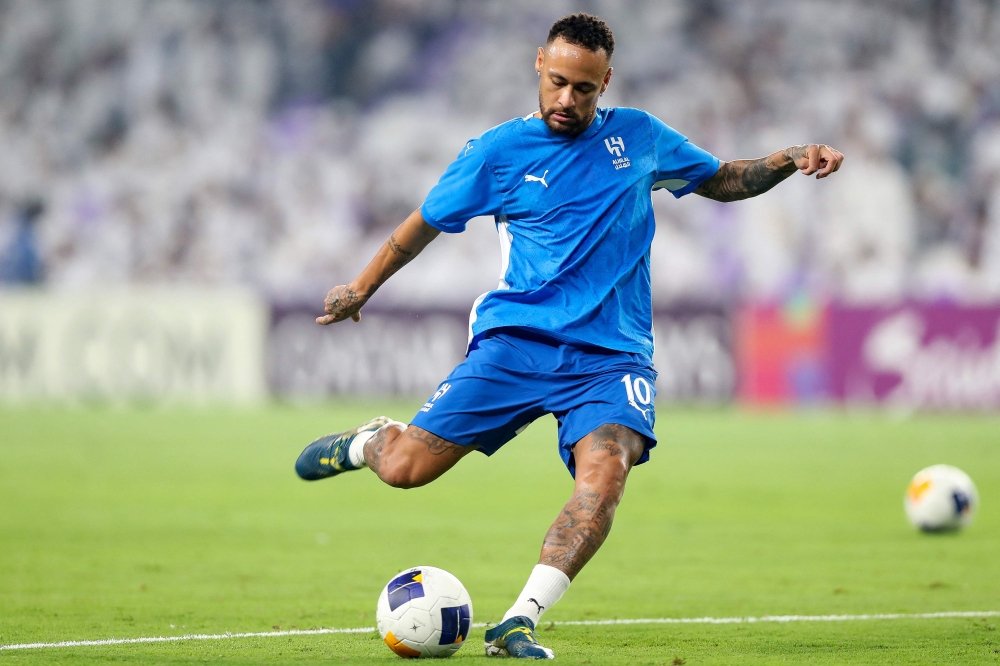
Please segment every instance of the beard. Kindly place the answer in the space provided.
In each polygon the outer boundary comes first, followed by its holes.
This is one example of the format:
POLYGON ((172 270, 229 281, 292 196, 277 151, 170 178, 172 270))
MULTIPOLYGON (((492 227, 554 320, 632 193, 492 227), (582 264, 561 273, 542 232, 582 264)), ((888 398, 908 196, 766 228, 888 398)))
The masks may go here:
POLYGON ((579 109, 566 110, 556 107, 545 108, 542 98, 541 91, 539 91, 539 106, 541 117, 550 130, 554 133, 569 136, 575 136, 581 133, 588 127, 596 109, 586 118, 579 115, 579 109), (556 120, 551 117, 556 113, 569 117, 566 121, 556 120))

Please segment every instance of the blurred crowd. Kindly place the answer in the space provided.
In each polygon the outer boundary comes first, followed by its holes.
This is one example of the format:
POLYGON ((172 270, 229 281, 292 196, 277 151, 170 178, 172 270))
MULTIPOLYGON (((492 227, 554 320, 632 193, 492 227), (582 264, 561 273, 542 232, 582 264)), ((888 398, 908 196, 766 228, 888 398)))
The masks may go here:
MULTIPOLYGON (((1000 299, 1000 3, 995 0, 599 0, 584 1, 460 0, 0 0, 0 281, 66 287, 130 283, 243 284, 279 297, 312 294, 354 276, 397 223, 416 207, 466 140, 499 123, 537 109, 534 56, 554 18, 581 9, 603 16, 616 34, 615 72, 604 104, 643 107, 723 159, 757 157, 799 142, 829 142, 848 156, 840 174, 819 183, 798 174, 769 194, 733 205, 655 193, 658 227, 652 255, 656 300, 783 299, 803 294, 858 303, 913 297, 977 302, 1000 299)), ((480 219, 465 234, 441 238, 384 290, 384 302, 460 305, 495 285, 500 257, 491 220, 480 219)))

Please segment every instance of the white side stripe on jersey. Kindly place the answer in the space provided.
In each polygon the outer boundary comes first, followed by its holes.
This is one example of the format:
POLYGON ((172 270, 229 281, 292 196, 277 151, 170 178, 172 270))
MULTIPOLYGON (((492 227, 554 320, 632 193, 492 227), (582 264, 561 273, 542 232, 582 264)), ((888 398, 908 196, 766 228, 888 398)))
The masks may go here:
POLYGON ((478 317, 477 309, 486 297, 489 292, 486 292, 477 297, 473 304, 470 314, 469 320, 468 337, 467 345, 471 345, 474 335, 473 330, 473 326, 478 317))
POLYGON ((679 190, 687 186, 691 181, 680 179, 668 179, 655 182, 652 187, 652 190, 655 190, 665 188, 672 192, 679 190))
MULTIPOLYGON (((506 290, 511 288, 506 279, 507 272, 509 268, 511 246, 513 238, 509 230, 509 222, 505 216, 500 216, 496 224, 500 242, 501 260, 501 266, 499 282, 497 290, 506 290)), ((477 309, 489 292, 480 295, 474 302, 470 314, 469 322, 468 339, 470 345, 474 336, 473 327, 478 318, 478 314, 477 309)))
POLYGON ((513 237, 509 230, 509 222, 506 216, 501 215, 496 225, 499 236, 501 256, 501 263, 498 290, 506 290, 510 288, 506 278, 509 267, 510 259, 510 254, 513 237))

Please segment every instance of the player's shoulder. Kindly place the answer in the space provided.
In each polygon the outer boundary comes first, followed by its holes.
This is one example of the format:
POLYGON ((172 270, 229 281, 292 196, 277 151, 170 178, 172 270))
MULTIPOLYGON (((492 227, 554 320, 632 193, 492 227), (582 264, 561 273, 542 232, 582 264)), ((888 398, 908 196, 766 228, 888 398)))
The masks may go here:
POLYGON ((667 154, 688 141, 687 137, 649 112, 641 109, 626 107, 616 107, 609 110, 607 125, 616 128, 631 128, 634 137, 647 142, 651 149, 655 149, 658 153, 667 154))
POLYGON ((605 115, 605 122, 636 122, 645 123, 650 121, 653 115, 644 110, 631 107, 607 107, 602 110, 605 115))
POLYGON ((528 121, 534 114, 528 114, 527 116, 515 118, 495 126, 483 132, 477 140, 486 148, 490 148, 510 140, 522 136, 529 126, 528 121))
POLYGON ((655 134, 662 133, 674 135, 682 139, 687 138, 653 114, 645 110, 631 107, 613 107, 606 109, 607 122, 615 122, 643 126, 655 134))

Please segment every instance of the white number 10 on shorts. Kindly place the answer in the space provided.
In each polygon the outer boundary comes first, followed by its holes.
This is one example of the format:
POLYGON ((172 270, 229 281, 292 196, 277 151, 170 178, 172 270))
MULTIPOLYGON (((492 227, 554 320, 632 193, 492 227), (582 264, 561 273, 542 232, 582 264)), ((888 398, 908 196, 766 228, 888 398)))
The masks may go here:
POLYGON ((639 405, 650 405, 653 397, 653 391, 649 382, 644 377, 636 377, 633 381, 632 374, 627 374, 622 377, 621 382, 625 385, 625 389, 628 403, 643 414, 643 418, 648 418, 649 407, 644 408, 639 405))

